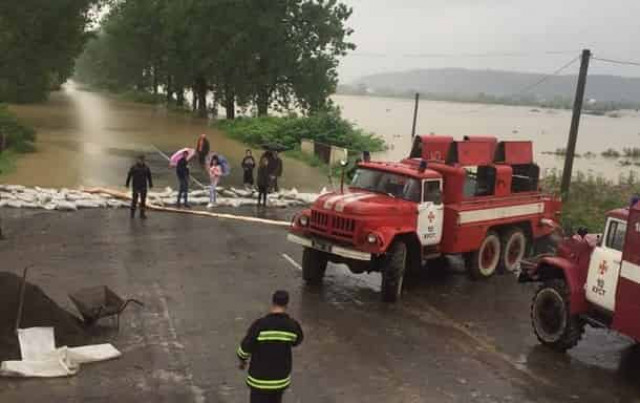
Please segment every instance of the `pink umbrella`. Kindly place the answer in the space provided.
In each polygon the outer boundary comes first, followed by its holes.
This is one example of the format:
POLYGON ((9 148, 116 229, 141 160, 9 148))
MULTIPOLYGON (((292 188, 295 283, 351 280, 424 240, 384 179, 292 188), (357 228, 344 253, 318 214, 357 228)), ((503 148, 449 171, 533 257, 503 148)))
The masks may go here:
POLYGON ((192 159, 195 155, 196 154, 196 150, 192 148, 184 148, 179 150, 172 155, 170 159, 170 166, 173 167, 177 166, 178 163, 183 156, 184 152, 187 152, 187 159, 188 161, 192 159))

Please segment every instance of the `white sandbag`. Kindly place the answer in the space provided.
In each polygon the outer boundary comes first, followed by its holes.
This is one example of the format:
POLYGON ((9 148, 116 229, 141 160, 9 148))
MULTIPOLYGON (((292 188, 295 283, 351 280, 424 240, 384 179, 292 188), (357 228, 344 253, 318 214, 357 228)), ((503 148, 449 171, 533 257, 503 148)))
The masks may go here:
POLYGON ((224 189, 220 191, 218 191, 218 194, 222 195, 224 197, 233 198, 237 197, 237 194, 230 190, 224 189))
POLYGON ((52 202, 49 203, 45 204, 44 203, 43 207, 45 210, 50 211, 56 210, 57 206, 57 204, 52 202))
POLYGON ((20 346, 22 360, 38 360, 54 353, 55 349, 55 342, 54 327, 31 327, 33 328, 18 329, 18 338, 20 346))
POLYGON ((4 188, 4 190, 11 192, 20 192, 27 188, 26 187, 21 185, 5 185, 4 188))
POLYGON ((98 202, 94 200, 76 200, 74 203, 77 208, 100 208, 101 206, 102 205, 98 202))
POLYGON ((24 202, 31 203, 36 202, 37 200, 37 195, 35 194, 28 194, 20 193, 16 195, 16 199, 24 202))
POLYGON ((24 202, 17 200, 9 200, 7 204, 8 207, 15 208, 22 208, 24 202))
POLYGON ((122 355, 112 344, 100 344, 98 345, 91 345, 71 348, 67 348, 68 358, 73 362, 79 364, 83 364, 96 362, 114 359, 119 357, 122 355))
POLYGON ((41 205, 37 202, 23 202, 22 204, 22 208, 26 208, 35 209, 40 208, 41 205))
POLYGON ((85 199, 88 199, 88 197, 86 197, 82 194, 74 193, 67 193, 65 199, 66 197, 66 200, 74 202, 85 199))
POLYGON ((111 200, 109 200, 106 202, 108 207, 111 208, 120 208, 129 207, 129 203, 127 203, 127 202, 115 199, 111 200))
POLYGON ((56 210, 63 211, 75 211, 77 210, 77 206, 72 202, 66 201, 60 201, 56 203, 56 210))
POLYGON ((320 192, 320 196, 321 195, 331 192, 325 187, 324 186, 320 192))
POLYGON ((204 205, 208 204, 210 200, 209 197, 192 197, 190 198, 189 199, 189 204, 195 205, 197 206, 204 205))
POLYGON ((209 195, 209 191, 207 190, 196 190, 189 193, 189 195, 190 199, 192 197, 196 198, 199 197, 204 197, 209 195))
POLYGON ((8 206, 9 200, 6 200, 0 199, 0 208, 2 208, 8 206))
POLYGON ((283 198, 288 199, 296 199, 298 195, 299 191, 298 193, 297 189, 293 188, 292 190, 286 191, 286 190, 282 192, 282 194, 283 198))

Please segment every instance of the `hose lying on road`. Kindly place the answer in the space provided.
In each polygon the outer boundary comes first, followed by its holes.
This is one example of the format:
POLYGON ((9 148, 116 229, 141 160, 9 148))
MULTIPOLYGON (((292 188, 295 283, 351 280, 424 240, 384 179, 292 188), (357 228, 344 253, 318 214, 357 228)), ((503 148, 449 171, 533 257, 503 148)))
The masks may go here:
MULTIPOLYGON (((284 227, 288 227, 290 223, 283 221, 265 219, 254 217, 242 216, 224 213, 216 213, 204 211, 181 209, 159 206, 150 203, 146 205, 148 209, 157 211, 186 214, 217 218, 227 219, 264 224, 284 227)), ((105 188, 84 188, 83 191, 87 193, 96 194, 107 194, 119 199, 131 200, 131 196, 127 193, 105 188)))

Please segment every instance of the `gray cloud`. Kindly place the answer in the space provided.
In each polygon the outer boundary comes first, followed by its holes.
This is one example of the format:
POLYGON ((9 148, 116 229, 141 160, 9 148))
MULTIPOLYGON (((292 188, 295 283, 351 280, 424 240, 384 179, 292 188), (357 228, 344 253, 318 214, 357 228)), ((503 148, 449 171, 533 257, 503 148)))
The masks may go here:
MULTIPOLYGON (((640 61, 640 48, 636 45, 640 34, 640 0, 535 0, 341 0, 355 10, 349 24, 355 31, 352 39, 358 46, 358 50, 344 59, 340 68, 341 80, 347 82, 364 75, 378 72, 424 68, 458 67, 539 72, 550 72, 580 53, 581 48, 589 47, 596 56, 640 61)), ((590 73, 640 76, 640 67, 615 66, 594 62, 590 73)))

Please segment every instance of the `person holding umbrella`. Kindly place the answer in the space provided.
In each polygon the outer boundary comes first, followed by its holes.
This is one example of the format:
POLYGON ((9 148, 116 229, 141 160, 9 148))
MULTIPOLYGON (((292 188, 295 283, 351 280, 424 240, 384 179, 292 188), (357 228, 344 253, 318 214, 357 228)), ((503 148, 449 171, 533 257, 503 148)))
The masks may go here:
POLYGON ((257 174, 258 198, 258 207, 263 203, 266 208, 267 202, 267 196, 270 184, 270 180, 269 159, 267 155, 263 155, 260 159, 257 174))
POLYGON ((176 168, 176 172, 179 184, 179 189, 177 199, 177 207, 180 208, 181 202, 181 198, 184 198, 184 208, 190 208, 190 205, 188 203, 189 181, 190 177, 190 171, 188 166, 189 154, 188 150, 184 150, 182 154, 182 158, 178 162, 176 168))

